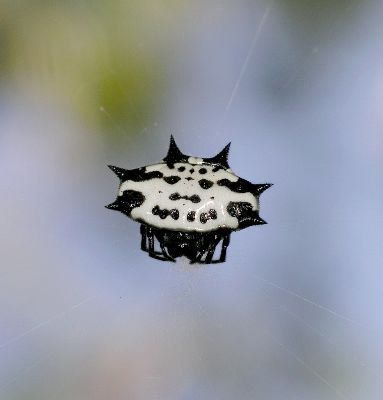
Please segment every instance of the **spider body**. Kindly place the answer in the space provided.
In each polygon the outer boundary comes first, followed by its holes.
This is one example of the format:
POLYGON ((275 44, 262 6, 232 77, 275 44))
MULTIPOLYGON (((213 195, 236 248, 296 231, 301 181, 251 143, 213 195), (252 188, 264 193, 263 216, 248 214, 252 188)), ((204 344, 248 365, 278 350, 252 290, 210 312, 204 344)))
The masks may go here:
POLYGON ((230 143, 219 154, 211 158, 200 158, 184 155, 177 146, 172 136, 168 153, 161 163, 131 170, 110 166, 121 181, 116 201, 105 207, 121 212, 141 224, 141 249, 148 252, 151 257, 166 261, 174 261, 178 257, 185 256, 192 263, 205 263, 224 262, 231 232, 253 225, 266 224, 259 216, 259 197, 262 192, 271 186, 271 184, 253 184, 235 175, 230 169, 227 161, 230 143), (214 252, 217 246, 222 241, 221 253, 218 259, 213 260, 214 252), (159 242, 161 251, 155 251, 155 239, 159 242))

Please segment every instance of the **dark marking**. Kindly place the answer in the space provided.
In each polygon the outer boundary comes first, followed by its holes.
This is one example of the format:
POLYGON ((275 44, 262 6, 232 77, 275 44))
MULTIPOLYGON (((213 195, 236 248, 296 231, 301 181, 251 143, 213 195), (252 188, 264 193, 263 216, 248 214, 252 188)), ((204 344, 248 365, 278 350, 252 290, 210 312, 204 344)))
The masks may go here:
POLYGON ((191 168, 189 172, 192 174, 196 171, 192 168, 192 170, 191 168))
POLYGON ((206 174, 207 173, 207 169, 205 168, 201 168, 200 170, 199 168, 199 173, 202 174, 206 174))
POLYGON ((159 216, 162 219, 166 219, 169 215, 175 220, 177 220, 179 217, 179 211, 176 209, 170 209, 172 210, 164 209, 160 209, 160 208, 157 204, 152 210, 152 214, 155 215, 159 216))
POLYGON ((208 213, 201 213, 200 218, 201 223, 205 224, 208 220, 213 219, 213 220, 217 219, 217 214, 216 210, 212 209, 210 209, 208 213))
POLYGON ((216 218, 217 220, 217 214, 216 210, 212 209, 210 209, 209 212, 210 218, 215 220, 216 218))
POLYGON ((181 178, 177 176, 173 175, 171 176, 165 177, 163 178, 167 183, 172 185, 178 182, 181 178))
POLYGON ((169 197, 170 200, 174 200, 174 201, 182 199, 189 200, 194 203, 197 203, 201 201, 201 199, 198 195, 186 196, 181 196, 178 192, 176 193, 172 193, 169 197))
POLYGON ((177 191, 176 193, 172 193, 169 197, 170 200, 175 200, 173 201, 181 199, 181 197, 179 193, 177 191))
POLYGON ((200 179, 202 180, 199 180, 199 185, 204 189, 208 189, 212 187, 213 186, 213 182, 209 180, 204 179, 200 179))
POLYGON ((122 195, 122 196, 119 197, 120 201, 124 203, 129 205, 132 209, 138 207, 144 203, 145 197, 141 192, 133 190, 125 190, 122 195))
POLYGON ((199 203, 201 200, 201 198, 197 195, 193 195, 188 198, 191 202, 195 203, 199 203))
POLYGON ((171 217, 175 220, 178 220, 179 216, 179 211, 176 209, 171 209, 170 212, 171 217))
POLYGON ((187 216, 187 220, 190 222, 193 222, 195 220, 195 216, 196 212, 195 211, 192 211, 188 212, 187 216))
POLYGON ((154 215, 158 215, 160 210, 159 206, 157 204, 152 210, 152 214, 154 215))
POLYGON ((160 210, 159 215, 161 219, 167 219, 165 218, 169 215, 169 211, 167 210, 160 210))
POLYGON ((194 180, 194 178, 190 177, 186 177, 188 178, 184 178, 189 181, 194 180))
POLYGON ((182 166, 178 168, 178 171, 181 172, 185 171, 186 168, 183 166, 182 166))
POLYGON ((249 182, 241 178, 240 178, 235 182, 233 182, 227 179, 222 179, 217 181, 218 186, 224 186, 230 189, 231 191, 239 193, 251 192, 252 190, 252 184, 249 182))
MULTIPOLYGON (((124 172, 121 172, 122 169, 118 169, 119 171, 119 175, 118 175, 122 183, 123 182, 129 180, 136 182, 141 182, 156 178, 161 178, 164 176, 163 175, 160 171, 156 171, 146 172, 146 167, 130 170, 124 170, 124 172)), ((117 175, 116 168, 118 167, 110 167, 117 175)))
POLYGON ((118 196, 115 202, 106 206, 106 208, 115 210, 120 211, 129 216, 132 210, 137 207, 141 206, 145 200, 145 196, 141 192, 133 190, 125 190, 121 196, 118 196))
POLYGON ((253 210, 252 209, 252 205, 250 203, 246 202, 230 202, 227 207, 227 210, 229 214, 233 217, 240 218, 242 214, 248 213, 253 210))
MULTIPOLYGON (((162 178, 164 174, 159 171, 152 171, 147 173, 145 172, 143 173, 141 179, 142 180, 144 181, 156 178, 162 178)), ((130 179, 130 177, 127 178, 130 179)))
POLYGON ((273 185, 267 183, 263 184, 253 184, 248 181, 241 178, 240 178, 235 182, 233 182, 227 179, 222 179, 216 182, 220 186, 225 186, 234 192, 241 193, 249 192, 253 194, 254 196, 258 196, 264 191, 273 185))

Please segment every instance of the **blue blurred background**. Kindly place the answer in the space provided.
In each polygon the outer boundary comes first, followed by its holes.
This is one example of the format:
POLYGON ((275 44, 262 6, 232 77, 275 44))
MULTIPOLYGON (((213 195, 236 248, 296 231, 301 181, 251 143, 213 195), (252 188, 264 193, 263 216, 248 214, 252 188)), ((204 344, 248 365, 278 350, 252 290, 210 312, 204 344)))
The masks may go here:
POLYGON ((383 290, 382 210, 383 196, 383 5, 381 1, 251 1, 247 0, 177 1, 129 0, 93 1, 2 0, 0 7, 0 172, 1 176, 0 365, 0 398, 22 400, 90 399, 95 400, 284 399, 381 399, 383 394, 383 290), (270 223, 233 234, 226 264, 200 267, 157 262, 139 250, 139 224, 103 207, 115 198, 118 182, 106 165, 134 168, 159 161, 166 153, 171 132, 182 150, 197 156, 212 156, 231 140, 230 166, 239 175, 254 182, 274 182, 274 187, 262 195, 261 216, 270 223))

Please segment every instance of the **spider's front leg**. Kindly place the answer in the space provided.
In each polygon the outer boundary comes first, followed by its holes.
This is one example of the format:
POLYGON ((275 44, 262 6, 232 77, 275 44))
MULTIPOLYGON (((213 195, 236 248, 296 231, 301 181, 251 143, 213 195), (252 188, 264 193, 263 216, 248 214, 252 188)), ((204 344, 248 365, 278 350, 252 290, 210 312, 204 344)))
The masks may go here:
POLYGON ((145 225, 141 224, 140 228, 141 238, 141 250, 146 252, 148 251, 147 246, 147 230, 145 225))
POLYGON ((162 252, 161 254, 169 261, 176 262, 176 261, 172 256, 171 257, 167 248, 167 242, 165 238, 165 234, 162 230, 158 229, 160 230, 156 230, 155 235, 158 241, 162 252))
POLYGON ((229 246, 230 242, 230 232, 226 233, 224 233, 221 238, 223 238, 222 242, 222 246, 220 256, 218 260, 213 260, 212 263, 222 263, 226 261, 226 257, 227 247, 229 246))
POLYGON ((214 237, 213 241, 210 244, 208 248, 207 253, 205 258, 204 263, 209 264, 214 263, 213 258, 216 248, 220 241, 221 241, 222 237, 220 234, 216 234, 214 237))
POLYGON ((154 236, 153 229, 150 227, 146 227, 146 235, 148 239, 149 246, 147 251, 150 257, 163 261, 169 261, 169 259, 161 252, 156 252, 154 246, 154 242, 155 238, 154 236))

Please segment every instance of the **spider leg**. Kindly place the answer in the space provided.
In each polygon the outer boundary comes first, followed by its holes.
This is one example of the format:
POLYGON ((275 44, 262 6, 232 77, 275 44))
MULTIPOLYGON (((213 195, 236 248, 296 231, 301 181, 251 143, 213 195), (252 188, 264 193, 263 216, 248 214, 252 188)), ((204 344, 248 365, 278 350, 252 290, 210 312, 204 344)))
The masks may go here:
POLYGON ((207 246, 206 247, 206 242, 203 240, 196 240, 195 244, 197 248, 197 252, 195 257, 191 259, 190 260, 190 264, 203 263, 205 262, 203 261, 201 261, 203 257, 206 253, 209 248, 210 244, 207 246))
POLYGON ((154 236, 152 228, 147 227, 147 235, 149 244, 148 253, 150 257, 163 261, 168 261, 168 259, 164 257, 163 257, 161 252, 156 252, 154 248, 154 236))
POLYGON ((213 258, 215 250, 220 241, 221 241, 222 237, 220 234, 216 234, 218 235, 215 235, 214 240, 209 246, 207 252, 204 262, 204 263, 209 264, 214 263, 213 258))
POLYGON ((146 252, 148 251, 147 246, 147 230, 145 225, 141 224, 140 228, 141 238, 141 250, 146 252))
POLYGON ((168 252, 163 242, 164 241, 159 241, 160 247, 162 251, 162 255, 164 256, 166 260, 174 262, 176 262, 176 260, 168 254, 168 252))
POLYGON ((206 252, 205 248, 204 250, 200 250, 197 254, 195 258, 190 261, 190 264, 200 263, 203 256, 206 252))
POLYGON ((164 231, 156 229, 154 232, 154 238, 157 239, 161 249, 161 252, 156 253, 159 255, 161 255, 168 260, 174 262, 176 261, 175 258, 174 258, 170 255, 166 244, 165 233, 164 231))
POLYGON ((150 257, 161 261, 169 261, 168 259, 163 257, 157 254, 160 254, 158 253, 149 253, 151 252, 148 253, 150 257))
POLYGON ((148 249, 149 253, 154 253, 154 237, 152 229, 148 227, 147 229, 147 233, 148 239, 149 247, 148 249))
POLYGON ((229 246, 230 242, 230 233, 226 233, 223 235, 223 239, 220 257, 218 260, 213 260, 212 263, 222 263, 226 261, 226 255, 227 247, 229 246))
POLYGON ((146 234, 148 239, 149 245, 149 246, 148 250, 144 250, 148 252, 149 256, 155 259, 163 261, 170 261, 175 262, 176 260, 169 255, 162 240, 160 240, 157 238, 161 248, 161 252, 156 251, 154 245, 155 241, 155 237, 153 232, 153 228, 147 227, 146 230, 146 234))

